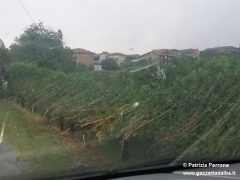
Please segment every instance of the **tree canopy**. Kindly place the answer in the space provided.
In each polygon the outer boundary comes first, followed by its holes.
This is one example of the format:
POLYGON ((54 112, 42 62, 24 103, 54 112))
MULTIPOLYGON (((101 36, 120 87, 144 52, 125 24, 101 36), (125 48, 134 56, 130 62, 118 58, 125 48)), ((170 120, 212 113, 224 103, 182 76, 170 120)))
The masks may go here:
POLYGON ((4 79, 5 73, 5 65, 9 63, 9 58, 10 58, 8 50, 4 48, 0 48, 0 86, 1 86, 4 79))
POLYGON ((10 51, 14 61, 25 61, 37 63, 36 64, 41 67, 44 67, 56 70, 61 70, 67 72, 71 71, 75 67, 75 62, 73 58, 73 54, 70 48, 64 46, 63 39, 63 35, 61 30, 55 31, 48 28, 43 25, 45 24, 41 23, 34 23, 25 29, 23 33, 15 39, 15 43, 10 46, 10 51))
POLYGON ((103 60, 101 63, 103 69, 106 70, 115 70, 119 69, 119 65, 112 59, 105 59, 107 60, 103 60))

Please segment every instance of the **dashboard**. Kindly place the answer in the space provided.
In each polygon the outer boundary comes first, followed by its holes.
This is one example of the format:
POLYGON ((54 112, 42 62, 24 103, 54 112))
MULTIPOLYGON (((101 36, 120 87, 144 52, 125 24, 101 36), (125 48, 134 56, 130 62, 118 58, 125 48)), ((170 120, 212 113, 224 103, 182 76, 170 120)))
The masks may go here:
POLYGON ((150 174, 134 176, 119 178, 116 179, 119 180, 225 180, 223 179, 230 180, 240 180, 240 163, 236 163, 238 164, 229 164, 229 167, 218 166, 214 166, 208 167, 204 166, 200 168, 188 169, 186 168, 185 170, 175 171, 171 173, 162 173, 150 174))

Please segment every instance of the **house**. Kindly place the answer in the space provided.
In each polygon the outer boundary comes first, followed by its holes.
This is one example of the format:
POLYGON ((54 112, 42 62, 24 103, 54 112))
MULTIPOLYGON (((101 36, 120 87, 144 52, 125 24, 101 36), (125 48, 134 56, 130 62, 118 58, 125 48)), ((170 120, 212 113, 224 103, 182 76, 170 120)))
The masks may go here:
POLYGON ((115 61, 115 63, 116 61, 118 65, 120 65, 124 63, 125 59, 125 58, 128 56, 121 53, 115 53, 117 52, 113 53, 103 52, 100 54, 98 54, 95 61, 99 63, 99 64, 103 61, 107 59, 111 59, 115 61))
POLYGON ((131 54, 126 56, 131 59, 135 59, 141 56, 138 54, 131 54))
POLYGON ((115 53, 117 52, 108 54, 107 58, 108 56, 108 59, 112 59, 116 62, 117 62, 118 65, 120 65, 124 63, 126 57, 127 56, 121 53, 115 53))
POLYGON ((109 54, 110 53, 103 51, 105 52, 103 52, 97 56, 99 56, 99 62, 103 62, 102 61, 107 59, 109 54))
POLYGON ((74 56, 76 59, 77 63, 81 63, 89 66, 92 65, 94 65, 96 53, 90 51, 84 50, 86 49, 76 48, 78 49, 73 49, 74 55, 74 56))
POLYGON ((101 71, 102 69, 102 67, 100 63, 100 58, 104 58, 100 56, 93 52, 85 50, 86 49, 76 48, 78 49, 73 49, 74 55, 76 59, 77 63, 79 63, 84 64, 88 66, 92 66, 93 67, 95 71, 101 71))
POLYGON ((197 58, 199 56, 200 52, 198 49, 182 49, 184 50, 180 50, 180 52, 181 56, 192 57, 193 58, 197 58))
POLYGON ((137 58, 132 60, 133 64, 134 63, 144 60, 151 62, 168 62, 175 59, 180 56, 184 56, 196 58, 199 54, 199 50, 197 49, 186 49, 182 50, 172 49, 156 49, 158 50, 153 50, 147 53, 142 55, 137 58))
POLYGON ((177 57, 181 54, 180 50, 174 49, 157 49, 159 50, 154 50, 152 51, 156 58, 159 59, 163 60, 175 58, 177 57))
POLYGON ((233 46, 222 46, 224 47, 221 47, 209 48, 204 51, 212 51, 216 53, 223 54, 239 53, 240 53, 240 48, 237 48, 233 46))
POLYGON ((94 70, 97 71, 102 71, 102 65, 98 64, 94 64, 94 70))
POLYGON ((160 62, 173 59, 177 57, 178 55, 179 57, 179 50, 173 49, 156 49, 158 50, 153 50, 145 54, 144 54, 133 60, 131 61, 134 62, 138 62, 144 60, 146 60, 152 62, 160 62))
POLYGON ((147 53, 146 53, 142 55, 141 55, 138 57, 132 60, 131 62, 135 63, 139 62, 143 60, 150 60, 151 59, 152 51, 147 53))

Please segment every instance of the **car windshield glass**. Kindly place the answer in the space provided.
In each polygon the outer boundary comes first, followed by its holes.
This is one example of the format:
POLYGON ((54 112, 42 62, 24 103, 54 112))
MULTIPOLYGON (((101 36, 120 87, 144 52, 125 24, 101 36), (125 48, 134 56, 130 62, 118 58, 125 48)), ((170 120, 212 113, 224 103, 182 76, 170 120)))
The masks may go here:
POLYGON ((0 5, 0 171, 0 177, 20 179, 52 176, 65 174, 109 171, 113 169, 139 169, 153 165, 160 165, 164 167, 195 161, 210 160, 236 159, 240 157, 240 118, 240 23, 240 1, 236 0, 130 0, 17 0, 13 1, 1 0, 0 5))

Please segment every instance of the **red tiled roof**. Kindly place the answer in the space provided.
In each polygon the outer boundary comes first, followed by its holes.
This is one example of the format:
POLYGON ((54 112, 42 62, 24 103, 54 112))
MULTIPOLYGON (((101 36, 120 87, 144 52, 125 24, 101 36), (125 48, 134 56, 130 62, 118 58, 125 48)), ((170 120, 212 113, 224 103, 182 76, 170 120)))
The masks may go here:
POLYGON ((81 48, 75 48, 77 49, 73 49, 71 50, 75 53, 86 53, 97 54, 95 53, 81 48))

